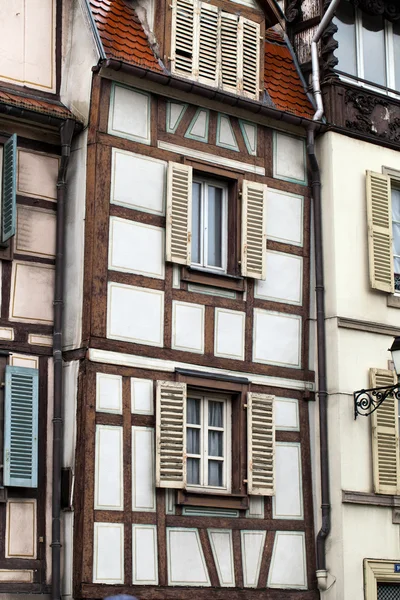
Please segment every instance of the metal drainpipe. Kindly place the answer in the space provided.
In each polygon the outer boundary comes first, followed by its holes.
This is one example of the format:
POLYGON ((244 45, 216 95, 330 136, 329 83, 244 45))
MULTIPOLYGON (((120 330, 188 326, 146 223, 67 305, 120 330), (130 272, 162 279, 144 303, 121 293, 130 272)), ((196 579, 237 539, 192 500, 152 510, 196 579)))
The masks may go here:
POLYGON ((62 124, 60 129, 61 145, 61 158, 57 182, 56 250, 55 274, 54 309, 53 348, 54 368, 53 432, 53 449, 52 453, 53 463, 52 496, 52 577, 51 594, 52 600, 60 600, 61 596, 61 512, 61 476, 63 445, 62 385, 62 327, 63 305, 64 255, 65 225, 65 203, 66 175, 70 154, 71 143, 76 121, 69 119, 62 124))
POLYGON ((340 0, 332 0, 318 27, 311 44, 312 72, 312 84, 317 110, 313 118, 314 123, 307 130, 307 153, 312 176, 311 181, 313 204, 314 222, 316 289, 318 377, 320 448, 321 504, 322 524, 317 536, 316 545, 317 575, 318 588, 322 591, 327 590, 326 547, 326 541, 331 529, 331 518, 328 435, 327 402, 328 395, 327 388, 326 344, 325 317, 325 294, 322 229, 321 190, 320 168, 315 153, 315 130, 316 122, 323 118, 324 112, 320 83, 318 48, 317 45, 326 27, 332 19, 340 0))

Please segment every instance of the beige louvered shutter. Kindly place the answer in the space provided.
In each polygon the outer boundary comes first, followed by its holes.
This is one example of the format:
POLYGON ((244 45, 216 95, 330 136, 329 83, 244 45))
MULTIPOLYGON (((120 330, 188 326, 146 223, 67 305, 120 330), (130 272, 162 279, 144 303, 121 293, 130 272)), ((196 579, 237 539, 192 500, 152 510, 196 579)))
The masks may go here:
POLYGON ((193 74, 194 68, 194 58, 196 19, 193 0, 174 0, 172 6, 173 13, 172 20, 172 41, 171 46, 172 70, 174 72, 189 76, 193 74))
POLYGON ((242 203, 242 242, 241 271, 243 276, 250 277, 257 279, 265 279, 266 275, 266 186, 267 185, 243 180, 242 203))
MULTIPOLYGON (((398 416, 398 402, 394 396, 386 398, 376 411, 371 414, 373 469, 374 489, 375 493, 388 494, 400 494, 399 451, 398 416)), ((370 377, 371 387, 387 387, 397 383, 397 378, 394 371, 378 369, 370 369, 370 377)))
POLYGON ((386 175, 367 171, 366 178, 368 235, 370 282, 372 287, 379 290, 391 293, 394 293, 394 277, 392 243, 391 187, 390 182, 390 178, 386 175))
POLYGON ((166 488, 184 488, 186 481, 186 384, 177 382, 157 381, 156 388, 156 486, 166 488))
POLYGON ((220 30, 221 48, 221 87, 225 89, 236 92, 238 87, 238 56, 239 58, 238 46, 239 42, 238 37, 238 26, 239 20, 237 16, 226 12, 221 12, 221 26, 220 30))
POLYGON ((166 230, 166 260, 172 262, 190 266, 191 259, 192 193, 192 167, 178 163, 170 162, 168 166, 167 197, 166 230))
POLYGON ((275 436, 274 413, 274 396, 256 393, 247 393, 247 402, 248 408, 247 412, 248 460, 248 493, 254 495, 274 495, 275 491, 275 436))
POLYGON ((215 85, 217 82, 217 63, 218 57, 217 53, 218 31, 218 23, 219 19, 218 12, 218 8, 209 4, 201 3, 200 8, 199 38, 198 57, 198 73, 199 81, 209 84, 215 85))
POLYGON ((244 18, 241 18, 243 32, 241 71, 242 74, 241 89, 246 96, 257 99, 259 91, 259 76, 260 54, 260 26, 259 24, 244 18))

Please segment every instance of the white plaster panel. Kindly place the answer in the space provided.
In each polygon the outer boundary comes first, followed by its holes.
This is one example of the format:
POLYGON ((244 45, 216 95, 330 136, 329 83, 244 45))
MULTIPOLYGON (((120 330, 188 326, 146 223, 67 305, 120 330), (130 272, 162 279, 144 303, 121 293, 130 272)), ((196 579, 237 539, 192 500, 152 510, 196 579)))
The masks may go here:
POLYGON ((180 586, 210 586, 210 581, 198 531, 197 529, 173 528, 167 528, 167 545, 168 567, 168 584, 180 586))
POLYGON ((120 584, 124 583, 124 525, 117 523, 101 523, 94 523, 93 580, 94 583, 120 584))
POLYGON ((267 251, 266 264, 266 280, 256 280, 255 291, 255 297, 285 303, 298 305, 302 305, 302 269, 303 261, 302 257, 287 254, 273 251, 267 251))
POLYGON ((215 563, 217 569, 220 585, 223 587, 235 587, 235 582, 233 555, 232 530, 217 529, 208 529, 208 533, 215 563))
POLYGON ((54 156, 26 150, 18 149, 17 176, 17 194, 54 201, 57 199, 57 190, 56 186, 58 174, 59 158, 54 156))
POLYGON ((52 336, 48 336, 37 334, 29 334, 28 337, 28 344, 43 346, 48 347, 52 347, 53 343, 53 339, 52 336))
POLYGON ((164 268, 165 262, 164 251, 165 245, 163 228, 115 217, 110 217, 109 256, 109 269, 126 272, 135 273, 155 278, 164 279, 164 268))
POLYGON ((260 570, 266 535, 266 531, 250 531, 242 530, 241 533, 242 560, 243 574, 244 587, 257 587, 260 570))
POLYGON ((36 356, 14 353, 10 354, 9 362, 10 366, 15 366, 28 368, 39 369, 39 358, 36 356))
POLYGON ((273 518, 288 519, 303 519, 303 500, 302 479, 301 456, 301 448, 299 443, 276 442, 275 462, 276 488, 275 496, 273 498, 273 518))
POLYGON ((204 110, 199 110, 196 114, 187 131, 184 137, 191 137, 199 139, 203 141, 207 141, 208 137, 208 111, 204 110))
POLYGON ((120 205, 146 212, 162 215, 165 213, 165 198, 166 172, 167 162, 158 160, 124 151, 113 148, 112 153, 111 203, 120 205))
POLYGON ((114 85, 110 107, 110 111, 108 132, 117 136, 124 137, 146 144, 150 144, 150 95, 146 93, 135 90, 118 85, 114 85))
POLYGON ((299 408, 297 399, 286 398, 280 397, 282 398, 275 397, 275 428, 278 430, 286 430, 299 431, 299 408))
POLYGON ((122 414, 122 376, 103 373, 96 373, 96 410, 98 411, 110 413, 122 414))
POLYGON ((154 428, 140 427, 132 427, 132 510, 137 511, 141 511, 152 512, 156 510, 155 487, 155 479, 154 432, 154 428))
MULTIPOLYGON (((14 330, 13 328, 1 327, 0 330, 0 339, 5 340, 12 341, 14 338, 14 330)), ((29 340, 28 343, 31 343, 29 340)))
POLYGON ((108 305, 107 338, 118 339, 148 345, 163 346, 164 302, 164 292, 109 282, 108 290, 108 305))
POLYGON ((306 183, 305 141, 300 138, 278 132, 274 132, 274 177, 281 179, 296 181, 302 183, 306 183))
POLYGON ((9 583, 33 583, 33 570, 26 570, 18 569, 20 570, 13 569, 9 570, 5 569, 0 569, 0 582, 9 583))
POLYGON ((95 461, 95 509, 112 510, 123 510, 123 431, 122 427, 103 425, 96 425, 96 432, 95 461))
POLYGON ((177 103, 169 101, 167 105, 167 131, 175 133, 175 132, 183 114, 187 108, 186 104, 177 103))
POLYGON ((47 258, 51 258, 55 256, 56 227, 56 216, 55 212, 29 206, 17 205, 17 220, 15 246, 15 251, 24 254, 41 256, 47 258))
POLYGON ((249 507, 246 512, 246 518, 257 518, 264 519, 264 496, 249 496, 249 507))
POLYGON ((215 308, 215 348, 214 352, 216 356, 244 360, 245 319, 245 313, 221 308, 215 308))
POLYGON ((267 311, 260 309, 254 309, 253 353, 253 360, 256 362, 273 364, 299 368, 300 367, 301 347, 301 317, 294 315, 267 311))
POLYGON ((153 389, 153 381, 149 379, 131 378, 131 412, 137 414, 143 414, 150 415, 154 414, 153 389))
POLYGON ((201 305, 177 301, 173 301, 172 306, 173 317, 172 318, 172 348, 185 351, 200 353, 204 353, 204 324, 205 306, 201 305))
POLYGON ((6 543, 5 554, 6 558, 32 559, 36 559, 36 533, 37 527, 36 500, 32 499, 12 499, 7 501, 6 520, 6 543))
POLYGON ((158 570, 157 547, 157 529, 156 525, 141 525, 132 525, 132 555, 133 567, 132 580, 133 584, 151 584, 158 585, 158 570))
POLYGON ((54 274, 55 270, 53 266, 41 264, 29 263, 14 261, 12 269, 11 284, 10 307, 10 320, 44 324, 52 324, 53 320, 54 274))
POLYGON ((239 150, 229 117, 223 115, 219 115, 218 118, 219 118, 217 130, 217 139, 216 143, 221 146, 229 148, 235 150, 239 150))
POLYGON ((297 532, 277 531, 275 537, 273 552, 269 573, 267 586, 273 588, 289 588, 306 589, 307 585, 306 568, 305 535, 303 532, 297 532))
POLYGON ((301 246, 303 245, 303 211, 304 197, 273 189, 269 187, 267 190, 267 221, 266 230, 267 238, 285 243, 301 246))
POLYGON ((257 126, 251 123, 239 120, 239 124, 241 128, 244 139, 249 154, 256 156, 257 152, 257 126))

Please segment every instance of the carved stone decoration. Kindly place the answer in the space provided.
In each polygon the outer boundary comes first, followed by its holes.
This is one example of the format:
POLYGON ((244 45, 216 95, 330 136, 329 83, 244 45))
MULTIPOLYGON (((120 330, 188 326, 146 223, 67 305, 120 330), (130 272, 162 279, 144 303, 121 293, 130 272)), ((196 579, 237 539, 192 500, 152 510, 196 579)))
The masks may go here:
POLYGON ((374 16, 377 15, 382 15, 384 18, 393 22, 400 20, 400 3, 396 0, 351 0, 354 6, 367 13, 374 16))
POLYGON ((302 15, 301 6, 302 0, 289 0, 286 10, 285 14, 286 18, 289 23, 294 24, 302 19, 302 15))
POLYGON ((400 143, 400 106, 390 102, 383 98, 363 91, 352 89, 346 89, 344 100, 345 108, 345 125, 347 129, 380 138, 387 141, 400 143))

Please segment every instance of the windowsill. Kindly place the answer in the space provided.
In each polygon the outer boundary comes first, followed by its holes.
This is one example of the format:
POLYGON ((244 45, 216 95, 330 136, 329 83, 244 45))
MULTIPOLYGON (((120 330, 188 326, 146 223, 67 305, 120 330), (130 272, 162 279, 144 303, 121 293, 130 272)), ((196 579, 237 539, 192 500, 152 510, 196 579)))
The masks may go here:
POLYGON ((394 293, 396 294, 388 294, 387 297, 387 306, 390 307, 396 308, 400 308, 400 294, 394 293))
POLYGON ((198 268, 194 267, 183 267, 181 269, 181 280, 186 282, 195 283, 243 292, 245 283, 244 278, 227 274, 219 274, 198 268))
POLYGON ((400 496, 396 495, 392 495, 371 493, 355 491, 348 491, 342 490, 342 503, 376 506, 383 507, 396 508, 400 508, 400 496))
POLYGON ((185 490, 178 490, 177 497, 177 504, 184 506, 192 506, 213 507, 246 510, 249 506, 249 500, 247 495, 233 494, 215 494, 203 493, 203 494, 185 490))

